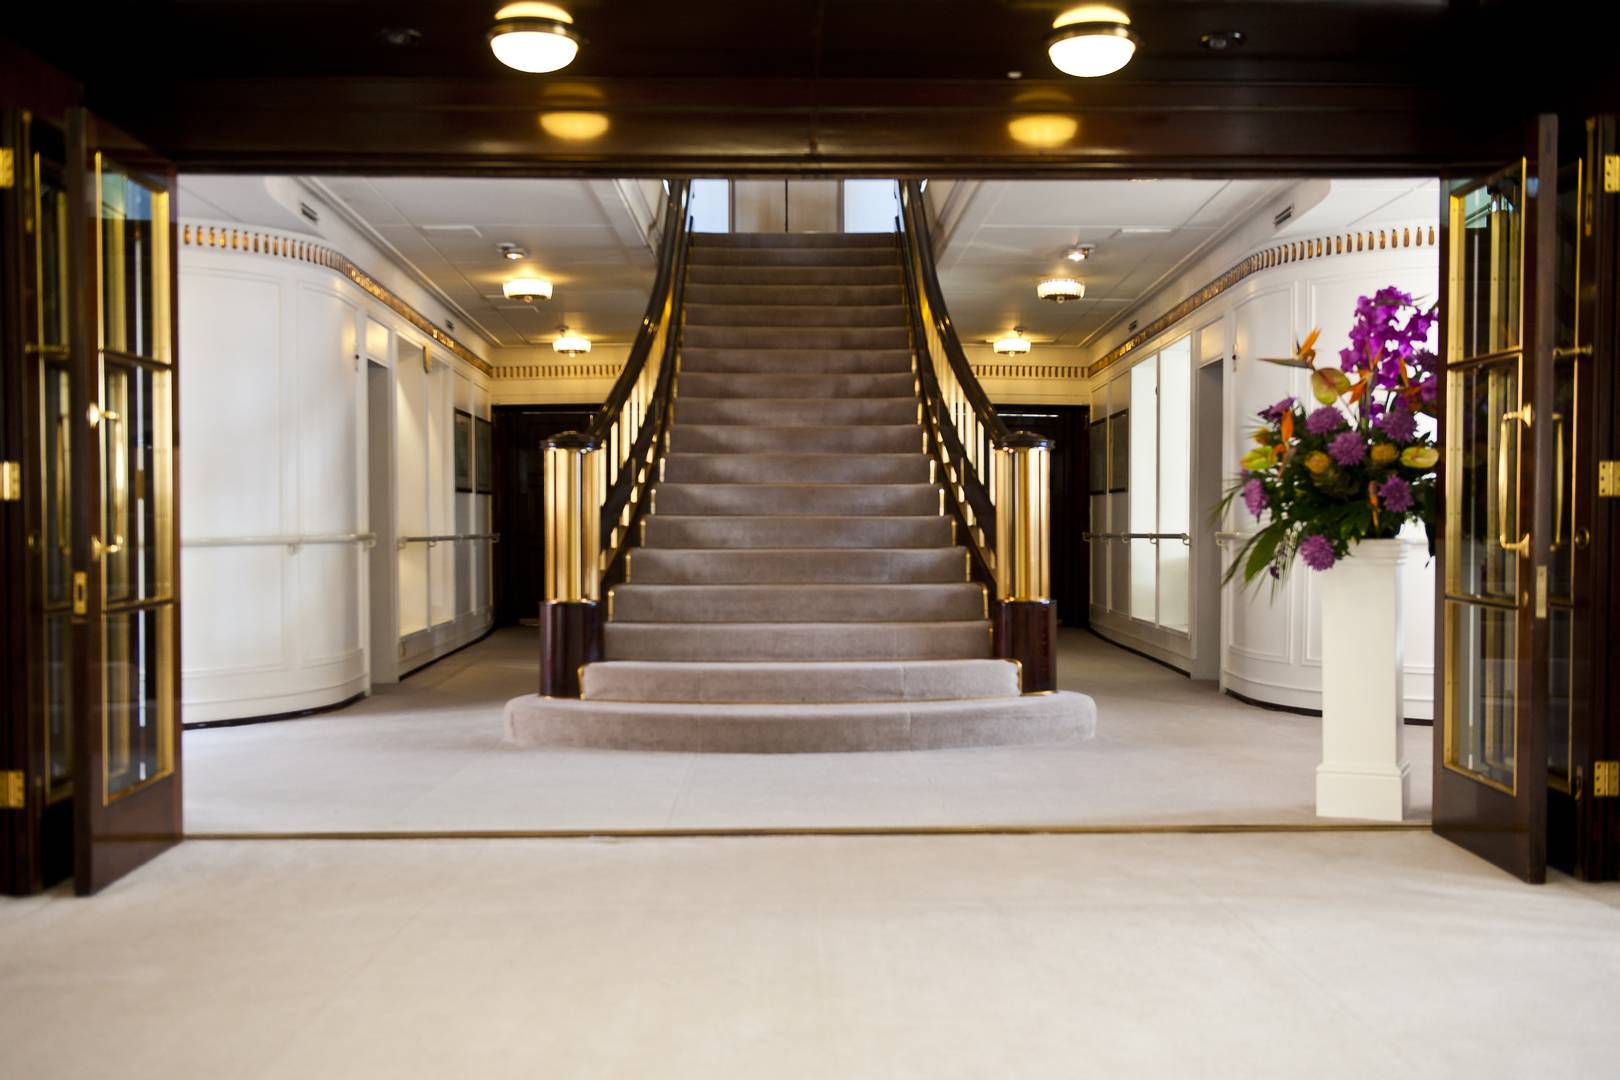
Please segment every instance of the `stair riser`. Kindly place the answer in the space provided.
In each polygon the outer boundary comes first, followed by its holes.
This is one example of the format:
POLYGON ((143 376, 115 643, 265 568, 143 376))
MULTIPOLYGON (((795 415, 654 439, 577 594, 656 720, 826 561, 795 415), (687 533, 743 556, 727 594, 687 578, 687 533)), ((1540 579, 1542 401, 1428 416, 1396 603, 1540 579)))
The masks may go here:
POLYGON ((966 554, 963 548, 833 550, 823 549, 753 550, 675 550, 650 547, 635 549, 630 555, 630 582, 638 584, 700 585, 705 584, 807 584, 956 583, 966 581, 966 554))
POLYGON ((895 398, 915 395, 914 375, 909 370, 884 374, 781 374, 681 372, 678 395, 683 398, 787 399, 836 398, 895 398))
POLYGON ((897 305, 905 303, 903 288, 900 284, 860 285, 773 285, 751 284, 688 284, 684 293, 688 304, 751 305, 897 305))
POLYGON ((801 247, 765 248, 759 247, 729 248, 694 246, 688 254, 689 265, 695 267, 727 266, 770 267, 790 266, 797 267, 810 266, 828 268, 897 267, 898 252, 894 247, 801 247))
POLYGON ((994 660, 826 664, 665 664, 623 661, 592 664, 585 668, 582 697, 587 700, 631 702, 679 702, 729 704, 775 703, 790 704, 874 702, 1009 698, 1019 695, 1017 669, 1012 663, 994 660))
POLYGON ((785 266, 780 267, 752 266, 691 265, 688 270, 687 285, 755 285, 788 286, 809 285, 858 286, 879 285, 904 287, 901 268, 896 265, 849 267, 785 266))
POLYGON ((987 621, 951 623, 781 624, 766 632, 756 624, 685 625, 610 623, 605 627, 605 658, 609 660, 752 661, 931 659, 982 659, 990 656, 990 627, 987 621))
POLYGON ((975 583, 912 585, 803 585, 673 586, 638 584, 618 585, 609 603, 613 623, 660 623, 679 624, 748 623, 772 624, 825 623, 921 622, 985 619, 984 589, 975 583))
POLYGON ((693 347, 689 343, 681 350, 680 369, 683 376, 694 373, 755 374, 860 374, 913 373, 911 358, 907 350, 872 350, 760 349, 693 347))
POLYGON ((648 547, 694 549, 875 548, 950 548, 956 543, 949 518, 937 516, 915 517, 718 517, 679 517, 665 512, 643 518, 645 542, 648 547))
POLYGON ((728 233, 693 233, 691 242, 694 250, 747 248, 752 249, 821 248, 881 248, 894 252, 898 251, 896 237, 891 233, 846 233, 732 232, 728 233))
POLYGON ((923 516, 940 511, 940 489, 931 485, 895 485, 873 484, 833 485, 769 485, 735 484, 691 485, 662 483, 655 490, 655 505, 658 513, 675 515, 886 516, 923 516))
POLYGON ((868 455, 850 454, 776 455, 702 454, 670 454, 663 462, 663 482, 680 484, 781 483, 852 484, 858 483, 919 484, 931 481, 928 458, 921 454, 868 455))
POLYGON ((839 329, 804 327, 766 327, 688 326, 683 330, 682 348, 831 349, 906 349, 910 343, 904 326, 890 328, 880 327, 839 329))
POLYGON ((699 326, 728 328, 747 327, 797 327, 840 328, 863 327, 903 328, 907 324, 904 307, 842 304, 813 306, 807 305, 786 306, 761 304, 724 305, 688 303, 685 324, 688 329, 699 326))
POLYGON ((819 426, 777 427, 734 425, 686 425, 670 433, 672 452, 752 454, 756 453, 799 454, 838 452, 858 454, 881 453, 921 453, 924 446, 921 427, 912 423, 832 428, 819 426))
POLYGON ((832 399, 691 399, 678 394, 674 412, 675 425, 817 426, 872 425, 919 424, 919 404, 916 398, 904 397, 858 400, 832 399))

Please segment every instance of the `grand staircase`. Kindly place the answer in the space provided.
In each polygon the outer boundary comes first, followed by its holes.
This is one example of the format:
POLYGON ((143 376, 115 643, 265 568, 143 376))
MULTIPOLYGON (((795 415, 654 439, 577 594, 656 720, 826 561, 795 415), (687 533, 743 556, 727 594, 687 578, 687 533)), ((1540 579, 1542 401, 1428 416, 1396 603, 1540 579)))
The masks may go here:
POLYGON ((602 660, 583 667, 579 700, 519 698, 507 710, 512 737, 527 744, 669 750, 751 752, 907 749, 1085 738, 1093 731, 1092 700, 1073 693, 1023 695, 1016 663, 993 659, 987 588, 969 579, 969 551, 959 543, 924 441, 899 250, 891 234, 698 234, 690 244, 685 287, 685 319, 668 446, 622 582, 608 590, 602 660))

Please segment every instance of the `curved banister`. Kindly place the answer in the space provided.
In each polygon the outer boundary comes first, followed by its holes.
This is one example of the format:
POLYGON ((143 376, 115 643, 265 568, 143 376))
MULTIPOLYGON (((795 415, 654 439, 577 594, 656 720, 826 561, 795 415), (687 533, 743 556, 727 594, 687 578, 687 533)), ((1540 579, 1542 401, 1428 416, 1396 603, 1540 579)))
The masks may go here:
POLYGON ((919 390, 931 452, 943 470, 948 501, 966 532, 982 578, 994 584, 1002 600, 1046 602, 1048 595, 1048 466, 1051 441, 1034 433, 1010 430, 997 413, 975 375, 956 334, 938 279, 929 224, 920 181, 905 181, 900 188, 901 215, 898 223, 919 390))
POLYGON ((659 244, 656 275, 643 319, 625 365, 586 430, 560 434, 544 442, 545 480, 546 603, 550 604, 594 603, 601 595, 604 577, 621 564, 632 526, 643 509, 672 402, 679 347, 685 264, 689 233, 689 181, 671 181, 662 214, 663 233, 659 244))

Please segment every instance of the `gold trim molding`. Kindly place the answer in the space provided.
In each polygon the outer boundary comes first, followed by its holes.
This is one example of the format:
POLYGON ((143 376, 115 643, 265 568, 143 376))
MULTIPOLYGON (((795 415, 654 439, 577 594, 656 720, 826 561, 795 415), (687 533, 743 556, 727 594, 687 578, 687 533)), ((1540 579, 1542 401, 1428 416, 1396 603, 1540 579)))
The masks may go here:
POLYGON ((499 364, 494 367, 492 377, 500 381, 551 379, 577 379, 616 378, 623 369, 622 363, 596 362, 549 364, 499 364))
POLYGON ((971 370, 978 379, 1050 381, 1055 380, 1070 380, 1083 378, 1087 373, 1084 365, 1063 365, 991 363, 987 364, 970 364, 971 370))
POLYGON ((1158 317, 1085 369, 1085 376, 1093 377, 1119 361, 1143 344, 1164 332, 1247 277, 1268 269, 1302 261, 1377 251, 1437 247, 1436 226, 1425 227, 1369 229, 1289 242, 1266 248, 1245 258, 1158 317))
POLYGON ((307 241, 254 230, 202 224, 183 224, 181 230, 181 245, 296 260, 336 271, 429 337, 437 344, 483 373, 492 377, 494 370, 491 365, 436 325, 417 309, 364 271, 350 259, 333 249, 307 241))

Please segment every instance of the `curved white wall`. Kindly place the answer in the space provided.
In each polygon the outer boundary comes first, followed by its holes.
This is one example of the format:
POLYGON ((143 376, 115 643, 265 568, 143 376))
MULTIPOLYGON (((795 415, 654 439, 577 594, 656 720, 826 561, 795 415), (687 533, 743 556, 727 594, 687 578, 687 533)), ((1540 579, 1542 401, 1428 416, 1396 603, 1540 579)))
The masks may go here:
MULTIPOLYGON (((1178 339, 1191 338, 1195 370, 1213 363, 1222 364, 1222 482, 1236 476, 1259 410, 1290 394, 1308 399, 1307 378, 1301 371, 1258 361, 1259 357, 1291 355, 1295 341, 1317 326, 1322 330, 1319 350, 1332 357, 1346 339, 1357 297, 1391 283, 1425 298, 1436 294, 1438 262, 1433 246, 1340 255, 1283 264, 1252 274, 1101 374, 1091 393, 1094 419, 1123 407, 1131 366, 1178 339)), ((1115 566, 1094 565, 1092 626, 1104 636, 1185 670, 1216 670, 1216 649, 1221 687, 1261 702, 1319 710, 1323 647, 1354 647, 1354 643, 1334 643, 1330 627, 1324 638, 1315 573, 1300 565, 1275 594, 1266 584, 1244 589, 1235 584, 1220 592, 1220 642, 1200 640, 1198 606, 1216 602, 1215 584, 1208 577, 1192 582, 1193 612, 1188 631, 1174 630, 1131 618, 1125 592, 1115 579, 1126 573, 1123 545, 1096 545, 1095 565, 1111 559, 1115 566)), ((1433 639, 1433 567, 1420 534, 1404 578, 1407 716, 1432 717, 1433 639)), ((1093 496, 1093 531, 1128 531, 1122 495, 1093 496)), ((1209 529, 1210 492, 1196 492, 1192 509, 1193 532, 1209 529)), ((1256 522, 1238 505, 1224 528, 1251 531, 1256 522)), ((1196 376, 1192 417, 1200 414, 1199 388, 1209 384, 1196 376)), ((1191 424, 1184 437, 1196 437, 1191 424)))
POLYGON ((186 723, 280 714, 336 704, 480 635, 492 622, 487 545, 474 545, 458 558, 455 545, 433 549, 436 582, 419 590, 384 573, 384 595, 372 596, 370 566, 375 553, 362 543, 272 543, 266 537, 328 537, 376 531, 391 561, 393 538, 431 527, 432 533, 488 532, 488 497, 454 492, 451 435, 454 409, 488 418, 489 386, 484 374, 430 342, 416 327, 333 269, 269 253, 183 246, 180 257, 180 434, 183 616, 182 701, 186 723), (386 433, 381 444, 391 456, 384 475, 437 511, 419 521, 373 521, 368 504, 373 472, 369 458, 368 367, 375 362, 386 372, 390 388, 419 390, 424 418, 431 414, 433 438, 413 442, 397 431, 386 433), (426 624, 398 637, 396 655, 373 656, 372 618, 394 620, 403 602, 429 609, 426 624), (414 370, 397 379, 401 355, 414 357, 414 370), (434 371, 423 372, 420 348, 430 345, 434 371))

